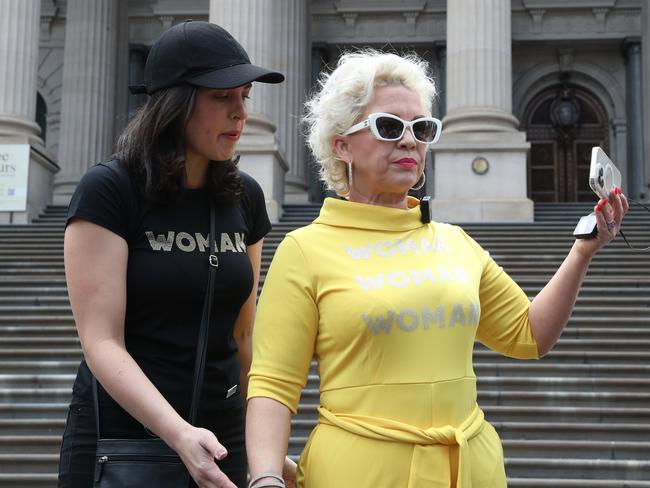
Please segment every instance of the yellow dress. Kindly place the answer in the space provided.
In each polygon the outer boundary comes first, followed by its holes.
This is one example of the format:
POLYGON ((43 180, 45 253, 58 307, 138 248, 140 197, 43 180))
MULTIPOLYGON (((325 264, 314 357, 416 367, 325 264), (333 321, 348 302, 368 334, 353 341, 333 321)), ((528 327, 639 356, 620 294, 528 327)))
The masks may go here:
POLYGON ((418 201, 409 197, 409 211, 326 198, 319 217, 312 224, 288 234, 277 249, 260 297, 253 338, 253 356, 248 397, 270 397, 284 404, 295 414, 313 356, 318 361, 320 384, 319 420, 300 458, 298 486, 305 488, 438 487, 481 488, 506 486, 501 442, 476 403, 476 379, 471 362, 475 338, 500 353, 517 358, 538 358, 538 351, 528 321, 529 300, 523 292, 477 243, 456 226, 438 223, 422 224, 418 201))

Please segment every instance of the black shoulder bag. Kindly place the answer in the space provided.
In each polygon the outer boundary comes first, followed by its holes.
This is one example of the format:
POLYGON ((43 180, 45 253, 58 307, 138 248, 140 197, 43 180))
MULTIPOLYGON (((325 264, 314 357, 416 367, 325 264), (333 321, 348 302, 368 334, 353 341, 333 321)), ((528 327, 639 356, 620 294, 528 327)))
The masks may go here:
MULTIPOLYGON (((96 379, 93 378, 93 390, 97 436, 98 434, 93 488, 140 488, 147 486, 158 488, 185 488, 189 485, 190 475, 178 455, 161 438, 141 439, 101 439, 99 405, 96 379)), ((214 283, 218 262, 215 255, 209 254, 209 275, 200 328, 198 337, 191 405, 188 420, 190 424, 194 425, 198 408, 205 366, 208 330, 214 290, 214 283)), ((215 238, 215 206, 211 203, 210 216, 210 241, 215 238)))

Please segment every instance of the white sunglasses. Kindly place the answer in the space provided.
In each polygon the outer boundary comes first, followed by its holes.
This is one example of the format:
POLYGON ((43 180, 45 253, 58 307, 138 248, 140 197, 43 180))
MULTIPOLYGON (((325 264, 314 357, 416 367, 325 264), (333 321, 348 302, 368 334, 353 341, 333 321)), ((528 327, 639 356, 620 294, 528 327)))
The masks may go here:
POLYGON ((442 124, 440 120, 432 117, 423 117, 410 121, 406 121, 394 115, 386 113, 374 113, 369 115, 367 119, 354 125, 345 131, 343 135, 349 135, 369 127, 375 139, 386 141, 395 141, 400 140, 403 136, 407 127, 410 129, 415 139, 419 142, 425 144, 433 144, 437 142, 441 133, 442 124))

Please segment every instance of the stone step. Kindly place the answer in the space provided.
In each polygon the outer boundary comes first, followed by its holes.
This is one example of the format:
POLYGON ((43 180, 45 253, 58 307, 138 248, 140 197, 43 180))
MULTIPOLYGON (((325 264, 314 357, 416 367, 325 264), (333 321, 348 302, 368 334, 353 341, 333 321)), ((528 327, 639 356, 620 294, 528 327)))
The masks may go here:
MULTIPOLYGON (((650 378, 634 378, 564 377, 530 377, 478 376, 478 388, 488 390, 504 392, 524 390, 528 392, 552 392, 558 394, 565 392, 570 393, 587 392, 608 393, 624 392, 631 393, 644 393, 648 395, 645 399, 650 400, 650 378)), ((0 375, 0 384, 2 384, 2 375, 0 375)))
POLYGON ((76 374, 80 363, 80 360, 55 360, 51 361, 45 360, 25 360, 21 361, 3 360, 0 363, 0 370, 5 374, 41 374, 45 373, 56 374, 76 374))
POLYGON ((56 300, 68 300, 67 288, 63 286, 37 287, 16 287, 2 286, 0 289, 0 300, 4 300, 5 303, 9 303, 17 298, 22 298, 26 300, 40 299, 41 300, 47 300, 51 299, 56 300))
POLYGON ((66 290, 66 282, 64 276, 57 275, 55 276, 46 277, 38 276, 24 276, 18 277, 0 276, 0 291, 7 291, 24 290, 26 287, 28 290, 37 289, 54 289, 58 290, 62 289, 66 290))
POLYGON ((61 262, 63 261, 63 255, 59 244, 53 249, 46 247, 39 249, 27 249, 15 248, 11 249, 1 245, 2 251, 2 255, 3 259, 8 258, 12 258, 19 261, 33 259, 55 259, 61 262))
POLYGON ((57 276, 55 275, 64 276, 64 270, 63 266, 57 267, 49 267, 38 266, 40 267, 29 268, 3 267, 0 271, 0 275, 15 278, 23 276, 51 276, 57 276))
POLYGON ((0 325, 0 338, 17 337, 27 338, 30 337, 47 336, 64 337, 77 336, 77 331, 75 326, 69 325, 37 325, 33 326, 29 325, 0 325))
POLYGON ((66 416, 59 418, 43 418, 37 419, 33 418, 23 419, 0 419, 0 431, 3 435, 18 436, 56 435, 61 436, 64 430, 66 421, 66 416))
POLYGON ((650 488, 650 481, 644 481, 620 479, 607 479, 599 480, 574 478, 576 479, 560 478, 524 478, 508 477, 507 482, 509 488, 650 488))
POLYGON ((39 361, 43 360, 48 361, 76 360, 78 363, 82 358, 82 351, 80 346, 75 348, 58 348, 54 349, 50 348, 44 349, 23 349, 19 350, 5 349, 0 348, 0 362, 7 360, 16 361, 39 361))
POLYGON ((33 435, 29 436, 23 435, 0 435, 0 454, 20 454, 29 453, 58 454, 60 450, 61 440, 61 434, 55 435, 33 435))
POLYGON ((646 407, 636 408, 606 407, 582 407, 572 406, 564 407, 556 406, 552 408, 532 406, 515 406, 481 405, 486 417, 491 422, 502 422, 506 421, 519 422, 534 422, 541 419, 545 421, 562 423, 567 422, 578 423, 582 422, 591 423, 639 423, 650 424, 650 408, 646 407))
POLYGON ((598 441, 572 440, 551 440, 507 439, 502 442, 506 458, 531 458, 535 457, 573 459, 593 459, 622 460, 650 459, 650 442, 598 441))
POLYGON ((76 374, 10 374, 2 373, 0 376, 0 392, 4 389, 12 389, 16 388, 23 389, 31 388, 36 389, 43 388, 47 389, 56 388, 69 388, 73 384, 76 374))
MULTIPOLYGON (((30 454, 0 454, 0 473, 25 474, 46 474, 50 475, 58 473, 59 454, 42 454, 32 453, 30 454)), ((23 485, 16 485, 22 487, 23 485)))
POLYGON ((586 423, 536 422, 494 422, 493 425, 502 439, 537 439, 554 440, 558 439, 608 441, 615 439, 619 441, 647 442, 650 437, 650 424, 586 423))
POLYGON ((68 407, 68 403, 64 402, 44 402, 26 403, 15 402, 7 403, 0 403, 0 419, 41 419, 45 418, 64 419, 67 417, 68 407))
POLYGON ((78 336, 60 337, 61 336, 38 337, 10 337, 4 337, 0 350, 7 348, 13 348, 17 349, 24 348, 44 348, 48 346, 48 344, 52 347, 72 347, 80 344, 78 336))
POLYGON ((539 477, 556 477, 569 476, 582 479, 590 479, 615 478, 629 480, 647 481, 650 477, 650 461, 630 460, 579 459, 555 459, 533 458, 506 458, 506 471, 511 476, 520 477, 524 476, 539 477))
POLYGON ((15 241, 0 243, 0 248, 4 251, 12 252, 15 250, 21 250, 25 251, 30 250, 38 250, 46 248, 50 251, 58 250, 63 251, 63 239, 54 239, 48 238, 24 240, 17 238, 15 241))
POLYGON ((0 403, 10 403, 14 402, 23 403, 28 403, 45 402, 50 403, 54 402, 58 403, 63 402, 69 403, 72 395, 72 381, 67 387, 57 388, 53 387, 25 388, 6 388, 0 387, 0 403))
POLYGON ((5 488, 51 488, 56 486, 58 477, 56 473, 52 474, 13 473, 9 472, 4 473, 0 472, 0 487, 5 488))

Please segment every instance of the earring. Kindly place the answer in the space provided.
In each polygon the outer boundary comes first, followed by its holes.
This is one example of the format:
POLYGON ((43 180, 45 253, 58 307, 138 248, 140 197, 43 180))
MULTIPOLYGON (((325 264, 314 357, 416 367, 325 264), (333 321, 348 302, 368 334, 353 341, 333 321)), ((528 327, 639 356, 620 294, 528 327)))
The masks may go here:
POLYGON ((347 162, 348 170, 348 194, 350 193, 353 185, 352 163, 351 161, 349 162, 347 162))
POLYGON ((424 187, 426 180, 426 176, 424 172, 422 174, 422 182, 418 185, 416 181, 416 186, 414 186, 410 189, 414 191, 415 191, 419 190, 424 187))

